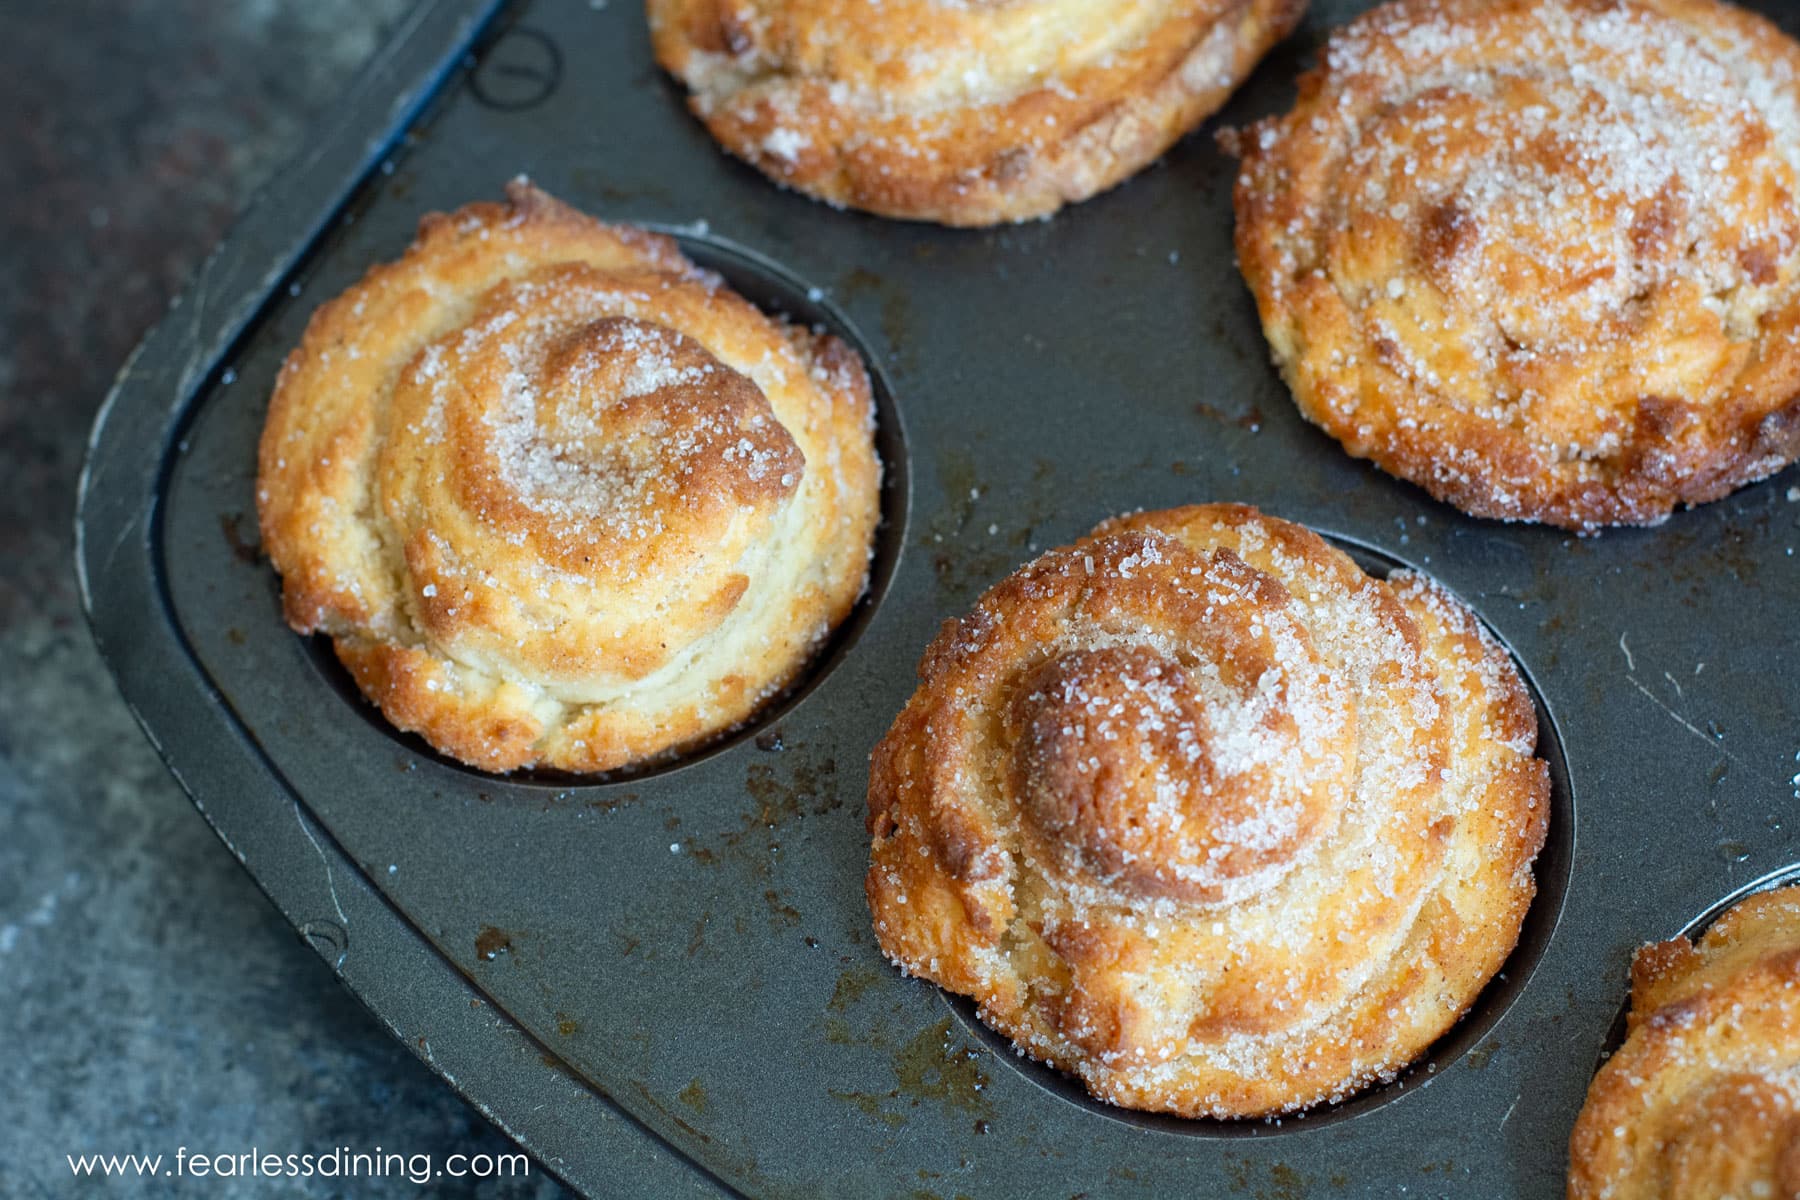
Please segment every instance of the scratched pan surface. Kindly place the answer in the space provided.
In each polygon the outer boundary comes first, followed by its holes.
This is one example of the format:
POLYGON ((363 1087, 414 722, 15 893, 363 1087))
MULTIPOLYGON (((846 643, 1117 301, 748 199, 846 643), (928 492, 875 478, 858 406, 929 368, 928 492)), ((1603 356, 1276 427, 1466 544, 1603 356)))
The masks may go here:
MULTIPOLYGON (((949 232, 840 213, 779 190, 717 151, 652 64, 636 4, 423 5, 124 371, 96 433, 83 490, 81 567, 94 630, 141 722, 229 846, 346 983, 433 1066, 575 1187, 594 1195, 949 1196, 1383 1195, 1556 1196, 1566 1134, 1619 1009, 1630 948, 1681 929, 1734 889, 1792 865, 1800 699, 1793 677, 1800 515, 1794 471, 1651 530, 1583 538, 1468 519, 1356 461, 1300 421, 1272 369, 1230 256, 1229 163, 1203 131, 1128 186, 1041 223, 987 232, 949 232), (917 656, 940 622, 1021 561, 1124 509, 1230 498, 1330 531, 1369 565, 1426 569, 1472 603, 1534 679, 1557 777, 1555 830, 1522 949, 1469 1017, 1413 1072, 1346 1105, 1275 1125, 1136 1119, 1087 1103, 1065 1082, 1006 1053, 933 987, 902 979, 879 958, 862 899, 866 754, 910 691, 917 656), (885 381, 882 445, 891 467, 877 589, 805 690, 762 726, 674 770, 603 784, 480 776, 389 730, 349 689, 327 653, 282 628, 275 577, 254 549, 253 452, 274 371, 314 306, 405 245, 418 213, 492 196, 517 172, 597 215, 675 228, 692 251, 760 301, 857 339, 885 381)), ((1361 5, 1325 2, 1223 114, 1232 123, 1280 109, 1326 30, 1361 5)))

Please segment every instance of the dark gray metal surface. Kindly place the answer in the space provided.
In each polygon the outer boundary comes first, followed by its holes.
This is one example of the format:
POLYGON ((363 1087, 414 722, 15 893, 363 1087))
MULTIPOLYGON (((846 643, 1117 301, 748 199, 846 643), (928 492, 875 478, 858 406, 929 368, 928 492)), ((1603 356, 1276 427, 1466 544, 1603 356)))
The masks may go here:
MULTIPOLYGON (((1275 374, 1231 259, 1230 164, 1202 132, 1126 187, 1038 224, 986 232, 952 232, 836 212, 781 190, 719 153, 651 63, 639 6, 541 2, 510 9, 427 114, 381 156, 480 22, 480 2, 424 9, 316 144, 227 242, 182 309, 146 343, 98 425, 82 507, 82 558, 94 631, 148 732, 230 846, 351 987, 460 1089, 576 1187, 601 1196, 728 1190, 767 1196, 1226 1195, 1559 1195, 1567 1131, 1619 1007, 1630 948, 1679 929, 1737 886, 1791 863, 1800 695, 1791 681, 1800 514, 1793 472, 1653 529, 1587 538, 1471 520, 1356 461, 1300 420, 1275 374), (939 623, 1024 559, 1124 508, 1244 500, 1431 573, 1467 599, 1515 650, 1559 721, 1568 763, 1534 925, 1506 977, 1424 1068, 1342 1111, 1274 1125, 1117 1120, 1074 1101, 1052 1077, 997 1050, 934 987, 900 979, 875 948, 861 891, 866 754, 913 687, 913 664, 939 623), (492 196, 516 172, 598 216, 681 228, 689 246, 766 302, 845 323, 889 381, 910 440, 911 520, 894 494, 884 535, 892 582, 847 646, 761 740, 747 737, 675 770, 602 786, 493 778, 446 763, 388 729, 346 685, 327 653, 284 630, 273 573, 254 555, 253 451, 274 372, 314 306, 405 245, 418 214, 492 196)), ((1238 123, 1286 105, 1301 62, 1359 3, 1322 3, 1220 118, 1238 123)))

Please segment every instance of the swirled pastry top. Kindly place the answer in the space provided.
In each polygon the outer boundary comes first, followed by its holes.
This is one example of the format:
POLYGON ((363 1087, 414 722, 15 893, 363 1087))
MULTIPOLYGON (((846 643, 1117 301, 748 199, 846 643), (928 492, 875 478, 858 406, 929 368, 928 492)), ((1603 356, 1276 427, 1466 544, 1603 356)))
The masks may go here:
POLYGON ((655 55, 691 92, 691 106, 721 144, 779 182, 830 202, 892 216, 974 226, 1038 216, 1112 186, 1154 159, 1219 106, 1268 49, 1292 29, 1305 3, 1298 0, 647 0, 655 55))
POLYGON ((1800 455, 1800 49, 1764 19, 1715 0, 1397 0, 1337 31, 1288 115, 1259 124, 1238 139, 1245 157, 1236 191, 1238 255, 1274 353, 1303 412, 1351 450, 1473 514, 1586 529, 1613 523, 1647 523, 1771 473, 1800 455))
POLYGON ((1303 1108, 1397 1072, 1457 1019, 1516 944, 1548 818, 1548 768, 1535 756, 1535 710, 1510 661, 1459 603, 1417 575, 1377 581, 1311 531, 1240 506, 1209 505, 1122 517, 1020 569, 944 629, 922 659, 919 687, 873 755, 869 801, 872 859, 866 886, 881 946, 900 967, 978 1000, 982 1018, 1031 1055, 1078 1075, 1095 1095, 1122 1106, 1194 1116, 1245 1117, 1303 1108))
POLYGON ((1684 938, 1643 947, 1634 958, 1628 1039, 1597 1073, 1573 1132, 1568 1193, 1571 1200, 1692 1200, 1728 1197, 1788 1198, 1800 1195, 1800 887, 1751 895, 1719 918, 1696 944, 1684 938))
POLYGON ((768 318, 660 236, 594 221, 521 182, 508 187, 508 201, 425 217, 413 246, 319 309, 280 375, 260 444, 258 498, 263 543, 283 581, 284 612, 295 630, 330 634, 338 655, 390 720, 465 762, 497 771, 533 764, 595 772, 654 758, 738 723, 789 682, 853 604, 865 584, 879 500, 870 383, 861 361, 840 341, 768 318))

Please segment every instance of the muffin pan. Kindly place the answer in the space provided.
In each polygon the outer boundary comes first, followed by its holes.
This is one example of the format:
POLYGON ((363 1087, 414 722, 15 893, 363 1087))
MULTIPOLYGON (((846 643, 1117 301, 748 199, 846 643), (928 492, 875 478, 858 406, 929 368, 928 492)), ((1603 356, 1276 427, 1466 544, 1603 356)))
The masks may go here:
MULTIPOLYGON (((400 1038, 560 1176, 588 1195, 922 1196, 1561 1195, 1566 1136, 1621 1005, 1632 947, 1673 934, 1727 893, 1793 864, 1800 721, 1791 609, 1800 592, 1800 475, 1793 471, 1653 528, 1588 537, 1471 519, 1355 460, 1300 419, 1273 369, 1231 255, 1231 163, 1209 133, 1282 108, 1325 33, 1364 5, 1321 2, 1221 115, 1140 178, 1045 222, 972 233, 839 212, 778 189, 718 151, 650 59, 640 6, 454 1, 420 8, 226 241, 125 369, 98 422, 81 493, 79 566, 93 630, 139 720, 222 838, 310 943, 400 1038), (866 755, 913 688, 915 662, 940 623, 1025 559, 1126 508, 1238 499, 1327 532, 1369 565, 1412 565, 1450 586, 1507 642, 1533 684, 1555 784, 1553 823, 1522 945, 1470 1015, 1399 1081, 1280 1123, 1194 1122, 1103 1109, 1058 1075, 1009 1053, 960 1002, 889 968, 876 949, 862 892, 866 755), (487 197, 517 172, 599 218, 659 226, 761 304, 835 328, 865 352, 877 376, 887 480, 874 587, 807 680, 754 727, 668 768, 606 782, 471 772, 391 729, 354 691, 324 644, 295 638, 280 621, 277 579, 255 550, 254 450, 274 372, 316 305, 404 246, 420 213, 487 197)), ((1763 5, 1793 33, 1800 13, 1763 5)))

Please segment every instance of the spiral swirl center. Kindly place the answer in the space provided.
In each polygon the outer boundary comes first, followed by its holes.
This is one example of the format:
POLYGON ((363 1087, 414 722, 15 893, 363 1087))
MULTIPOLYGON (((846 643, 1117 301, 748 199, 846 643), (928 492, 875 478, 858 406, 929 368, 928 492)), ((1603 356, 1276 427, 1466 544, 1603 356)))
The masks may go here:
POLYGON ((529 507, 545 516, 596 523, 631 537, 653 535, 656 516, 680 497, 744 506, 796 488, 804 460, 757 385, 682 333, 629 317, 605 317, 547 337, 522 339, 507 348, 495 406, 488 418, 497 476, 529 507))
POLYGON ((1181 554, 1174 565, 1180 579, 1190 566, 1211 584, 1192 595, 1192 622, 1162 639, 1120 640, 1098 631, 1037 664, 1018 682, 1002 721, 1011 749, 1010 786, 1050 853, 1071 870, 1088 874, 1127 894, 1202 902, 1240 899, 1273 883, 1334 820, 1349 790, 1348 768, 1354 757, 1353 717, 1284 608, 1287 592, 1230 554, 1199 560, 1181 554))

